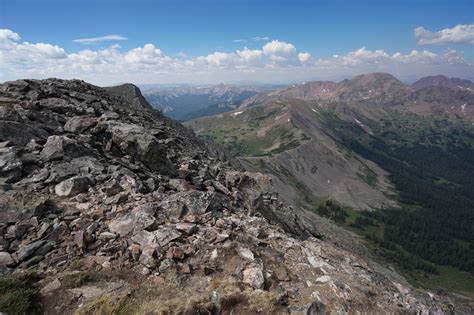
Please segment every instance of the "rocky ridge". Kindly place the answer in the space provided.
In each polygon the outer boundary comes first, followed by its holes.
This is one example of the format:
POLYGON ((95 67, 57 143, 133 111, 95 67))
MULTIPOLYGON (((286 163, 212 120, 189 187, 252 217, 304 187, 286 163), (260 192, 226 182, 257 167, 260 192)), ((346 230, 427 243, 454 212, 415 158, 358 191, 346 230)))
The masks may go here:
POLYGON ((85 313, 111 313, 110 308, 130 313, 220 313, 224 314, 275 313, 309 314, 336 313, 421 313, 449 311, 455 307, 449 301, 430 293, 413 289, 365 257, 349 252, 323 240, 314 222, 280 201, 269 176, 237 170, 213 147, 200 141, 189 130, 166 118, 147 103, 133 84, 104 89, 78 81, 49 80, 22 80, 4 83, 0 87, 0 273, 5 276, 34 268, 41 279, 33 285, 40 293, 35 310, 44 313, 70 313, 77 309, 85 313), (67 279, 87 275, 72 284, 67 279), (91 272, 100 277, 89 277, 91 272))

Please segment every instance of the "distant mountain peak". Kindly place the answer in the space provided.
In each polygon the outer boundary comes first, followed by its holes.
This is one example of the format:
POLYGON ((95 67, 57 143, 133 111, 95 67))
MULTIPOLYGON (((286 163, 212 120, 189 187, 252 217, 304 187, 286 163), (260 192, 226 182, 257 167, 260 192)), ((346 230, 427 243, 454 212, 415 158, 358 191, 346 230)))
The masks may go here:
POLYGON ((445 87, 457 89, 469 89, 474 92, 474 83, 468 80, 457 78, 449 78, 443 75, 436 75, 424 77, 413 83, 411 86, 416 89, 420 89, 432 86, 445 87))
POLYGON ((384 81, 387 82, 389 81, 402 85, 404 84, 394 76, 389 73, 381 72, 374 72, 372 73, 362 74, 358 75, 347 81, 346 82, 354 83, 360 85, 367 85, 372 84, 376 82, 384 81))

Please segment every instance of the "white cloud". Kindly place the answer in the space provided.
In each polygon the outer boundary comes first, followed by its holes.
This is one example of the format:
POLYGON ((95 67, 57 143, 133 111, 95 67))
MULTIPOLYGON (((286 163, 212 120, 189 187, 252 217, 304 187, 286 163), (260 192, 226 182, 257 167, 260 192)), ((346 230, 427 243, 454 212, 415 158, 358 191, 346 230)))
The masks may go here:
POLYGON ((364 63, 375 63, 382 62, 390 56, 383 50, 379 50, 371 51, 366 49, 366 47, 363 47, 355 51, 349 52, 344 58, 345 62, 350 65, 356 65, 364 63))
POLYGON ((21 39, 19 35, 16 33, 8 29, 0 29, 0 48, 3 48, 8 47, 8 46, 13 44, 21 39))
POLYGON ((161 63, 170 59, 170 58, 164 55, 159 48, 157 48, 152 44, 147 44, 142 47, 136 48, 129 51, 125 56, 125 60, 131 63, 156 64, 161 63))
POLYGON ((432 32, 420 26, 420 27, 415 28, 414 33, 415 37, 419 45, 432 45, 455 44, 474 44, 474 24, 467 25, 463 25, 459 24, 452 28, 447 28, 436 32, 432 32))
POLYGON ((244 39, 235 39, 231 42, 237 43, 246 42, 246 40, 244 39))
POLYGON ((224 66, 228 66, 235 61, 235 54, 231 53, 219 52, 215 52, 211 54, 206 56, 201 56, 197 58, 197 61, 199 61, 206 64, 215 66, 219 67, 224 66))
POLYGON ((43 78, 47 77, 78 78, 97 84, 104 85, 127 81, 137 83, 175 82, 200 83, 211 83, 248 80, 266 82, 305 81, 315 79, 337 79, 357 74, 378 71, 390 72, 400 77, 416 77, 440 73, 450 76, 473 78, 474 66, 465 60, 461 52, 450 49, 438 54, 427 50, 414 50, 408 53, 390 53, 384 50, 370 50, 365 47, 343 54, 337 54, 330 57, 317 59, 308 52, 299 52, 293 44, 275 40, 265 44, 259 49, 244 48, 233 51, 218 51, 193 58, 180 53, 174 57, 168 56, 158 47, 150 43, 140 47, 124 50, 118 45, 95 49, 85 49, 71 53, 56 45, 47 43, 30 43, 22 41, 18 34, 10 30, 0 29, 0 81, 22 78, 43 78))
POLYGON ((311 57, 311 54, 309 53, 299 53, 298 56, 299 61, 302 63, 304 63, 310 61, 311 57))
POLYGON ((274 40, 262 46, 263 52, 266 55, 288 55, 293 53, 296 52, 296 48, 293 44, 280 41, 276 40, 274 40))
POLYGON ((245 47, 242 51, 238 50, 236 52, 238 57, 239 57, 245 62, 249 63, 253 63, 259 60, 263 56, 263 52, 260 50, 252 50, 245 47))
POLYGON ((425 63, 435 61, 438 57, 438 55, 429 51, 425 50, 421 51, 413 50, 408 54, 406 55, 402 55, 399 51, 392 56, 393 60, 405 63, 425 63))
POLYGON ((267 36, 265 36, 259 37, 261 36, 257 36, 252 39, 255 41, 267 41, 271 39, 267 36))
POLYGON ((84 38, 72 40, 75 42, 78 43, 85 45, 88 45, 95 44, 106 41, 121 41, 129 39, 125 37, 120 35, 105 35, 105 36, 89 38, 84 38))

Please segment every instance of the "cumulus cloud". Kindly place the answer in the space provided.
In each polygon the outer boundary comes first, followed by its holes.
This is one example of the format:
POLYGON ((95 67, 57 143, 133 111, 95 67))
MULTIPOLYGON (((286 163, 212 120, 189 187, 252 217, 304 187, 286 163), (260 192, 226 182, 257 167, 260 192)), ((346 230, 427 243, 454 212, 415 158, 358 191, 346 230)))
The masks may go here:
POLYGON ((299 53, 298 56, 298 58, 301 63, 305 63, 309 61, 310 61, 311 58, 311 54, 309 53, 299 53))
POLYGON ((131 50, 125 54, 125 60, 131 63, 155 64, 159 64, 164 62, 170 60, 170 58, 164 55, 160 49, 155 47, 153 44, 146 44, 142 47, 136 48, 131 50))
POLYGON ((210 65, 217 66, 217 67, 226 66, 230 66, 235 60, 235 54, 231 53, 221 52, 215 52, 206 56, 201 56, 197 58, 197 61, 210 65))
POLYGON ((399 52, 395 53, 392 57, 393 60, 398 61, 404 63, 427 63, 436 61, 438 59, 438 55, 429 51, 425 50, 421 51, 416 50, 412 50, 409 54, 405 55, 404 55, 399 52))
POLYGON ((89 38, 84 38, 72 40, 77 43, 79 43, 85 45, 97 44, 98 43, 108 41, 121 41, 129 39, 125 37, 120 35, 105 35, 105 36, 89 38))
POLYGON ((127 81, 137 83, 175 82, 192 83, 211 83, 247 80, 269 82, 305 81, 315 79, 337 79, 357 74, 378 71, 390 72, 402 78, 442 73, 446 75, 473 78, 474 66, 466 61, 460 52, 450 49, 438 54, 427 50, 416 50, 406 53, 399 52, 391 53, 384 50, 372 50, 362 47, 342 55, 335 55, 324 58, 316 58, 307 52, 301 52, 291 43, 276 40, 266 43, 258 49, 245 48, 232 51, 218 51, 193 58, 181 53, 174 57, 169 56, 154 44, 148 43, 143 46, 125 50, 116 44, 105 48, 93 49, 85 49, 75 52, 67 52, 57 45, 46 43, 31 43, 22 41, 18 34, 10 30, 0 29, 0 81, 22 78, 43 78, 47 77, 80 78, 93 83, 104 85, 127 81))
POLYGON ((414 33, 415 37, 419 45, 433 45, 456 44, 474 44, 474 24, 467 25, 463 25, 459 24, 452 28, 448 28, 435 32, 430 31, 421 26, 414 29, 414 33))
POLYGON ((297 50, 293 44, 280 41, 276 40, 274 40, 270 42, 265 44, 262 48, 264 54, 267 55, 277 55, 275 56, 288 55, 293 53, 297 50))
POLYGON ((401 66, 404 64, 418 65, 425 64, 452 64, 463 63, 467 64, 465 60, 454 50, 448 50, 444 53, 440 55, 434 53, 426 50, 421 51, 413 50, 409 54, 404 54, 397 52, 391 55, 387 52, 383 50, 369 50, 365 47, 362 47, 354 51, 348 53, 344 56, 337 55, 333 55, 332 58, 318 60, 315 64, 324 65, 337 65, 352 68, 373 66, 373 68, 380 67, 401 66))
POLYGON ((231 42, 237 43, 246 42, 246 40, 244 39, 235 39, 231 42))
POLYGON ((251 64, 256 62, 257 61, 261 60, 263 53, 261 50, 251 50, 246 47, 242 50, 237 50, 236 55, 240 58, 246 63, 247 63, 251 64))
POLYGON ((16 33, 8 29, 0 29, 0 47, 3 48, 8 47, 8 46, 13 44, 21 39, 19 35, 16 33))

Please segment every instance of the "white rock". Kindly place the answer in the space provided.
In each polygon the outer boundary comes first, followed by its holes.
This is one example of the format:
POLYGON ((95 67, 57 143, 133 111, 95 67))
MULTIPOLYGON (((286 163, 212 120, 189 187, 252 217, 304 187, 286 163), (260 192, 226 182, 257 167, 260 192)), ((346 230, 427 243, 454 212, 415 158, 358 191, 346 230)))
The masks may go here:
POLYGON ((254 259, 254 255, 251 250, 247 248, 239 247, 237 250, 239 255, 243 258, 246 259, 253 261, 254 259))
POLYGON ((317 282, 322 283, 326 283, 332 280, 331 277, 330 277, 326 275, 322 276, 321 276, 316 279, 317 282))

